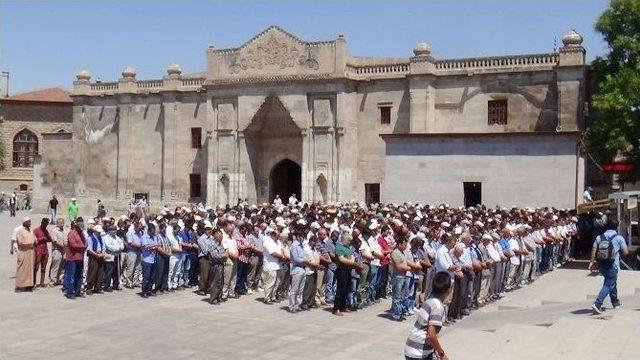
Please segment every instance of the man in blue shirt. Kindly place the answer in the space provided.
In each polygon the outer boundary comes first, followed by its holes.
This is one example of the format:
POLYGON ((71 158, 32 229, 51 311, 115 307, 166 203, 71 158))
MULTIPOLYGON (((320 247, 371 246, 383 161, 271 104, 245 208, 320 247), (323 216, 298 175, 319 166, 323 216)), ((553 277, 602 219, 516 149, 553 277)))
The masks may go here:
POLYGON ((291 249, 291 264, 290 262, 291 285, 289 295, 289 312, 294 313, 300 310, 300 305, 301 305, 306 273, 305 268, 308 262, 305 258, 305 252, 301 243, 303 234, 301 230, 296 229, 291 249))
POLYGON ((124 286, 128 288, 133 288, 139 286, 140 269, 141 265, 140 264, 141 239, 144 233, 143 231, 143 227, 137 219, 134 219, 133 228, 126 233, 126 254, 122 272, 123 272, 124 286))
POLYGON ((624 238, 617 233, 618 221, 614 219, 609 219, 605 227, 605 232, 601 235, 597 236, 594 242, 591 254, 591 261, 589 265, 589 270, 594 270, 597 263, 600 274, 604 277, 604 283, 592 307, 595 314, 601 314, 603 311, 602 305, 606 297, 609 296, 614 309, 616 309, 622 306, 617 293, 617 279, 620 268, 620 252, 624 256, 628 255, 628 249, 624 238), (597 251, 602 249, 601 243, 608 242, 612 249, 612 260, 602 260, 600 256, 596 261, 597 251))
POLYGON ((156 257, 156 251, 159 246, 156 237, 156 230, 154 224, 149 224, 147 231, 141 238, 141 254, 142 274, 143 276, 141 297, 146 298, 151 295, 152 287, 154 280, 154 273, 156 257))

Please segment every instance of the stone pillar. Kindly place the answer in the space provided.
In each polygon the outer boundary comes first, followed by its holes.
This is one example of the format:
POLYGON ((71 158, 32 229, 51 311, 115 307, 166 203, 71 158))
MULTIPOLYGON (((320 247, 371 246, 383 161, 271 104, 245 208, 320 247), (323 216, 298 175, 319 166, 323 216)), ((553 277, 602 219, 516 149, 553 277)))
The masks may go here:
POLYGON ((132 165, 132 154, 130 150, 133 145, 132 140, 134 139, 133 132, 132 110, 131 97, 127 94, 120 97, 118 108, 119 116, 118 132, 117 167, 117 199, 122 200, 128 200, 132 196, 130 186, 130 179, 132 175, 131 171, 132 165))
POLYGON ((572 131, 584 129, 584 119, 585 87, 586 68, 585 61, 585 50, 582 46, 582 37, 571 29, 563 38, 563 47, 560 48, 559 53, 558 67, 556 67, 558 106, 558 118, 557 131, 572 131))
POLYGON ((303 128, 305 129, 301 129, 302 143, 302 153, 301 176, 301 200, 304 202, 311 202, 313 195, 313 189, 310 185, 309 177, 313 174, 313 168, 311 150, 311 142, 308 128, 303 128))
POLYGON ((166 201, 168 200, 177 201, 176 194, 177 189, 176 184, 177 180, 176 165, 177 140, 179 109, 178 100, 175 93, 165 93, 163 97, 163 113, 164 119, 163 138, 163 157, 161 187, 161 200, 166 201))
POLYGON ((217 166, 216 149, 218 143, 214 124, 215 118, 212 100, 212 95, 210 90, 207 95, 206 104, 206 124, 203 130, 205 131, 207 139, 206 144, 207 144, 206 185, 206 201, 208 205, 213 206, 217 203, 217 166))
POLYGON ((435 79, 434 73, 435 69, 435 60, 431 57, 429 44, 424 43, 418 43, 414 49, 414 57, 410 58, 410 71, 409 86, 410 108, 410 133, 426 133, 432 127, 435 120, 435 90, 433 86, 435 79))

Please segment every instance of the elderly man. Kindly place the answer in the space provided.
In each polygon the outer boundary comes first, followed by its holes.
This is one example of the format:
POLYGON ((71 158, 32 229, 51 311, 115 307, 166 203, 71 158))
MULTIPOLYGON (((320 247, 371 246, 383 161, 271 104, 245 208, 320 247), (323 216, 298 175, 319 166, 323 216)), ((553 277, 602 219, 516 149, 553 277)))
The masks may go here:
POLYGON ((229 220, 223 220, 218 222, 218 226, 222 229, 223 237, 222 244, 227 252, 228 256, 225 263, 224 272, 224 281, 222 299, 224 302, 229 298, 236 298, 235 289, 237 274, 237 270, 238 250, 237 243, 233 236, 235 228, 232 218, 229 220))
POLYGON ((213 241, 207 241, 208 248, 207 251, 210 264, 210 272, 209 277, 211 278, 210 297, 209 302, 214 305, 218 305, 222 300, 222 296, 224 280, 224 265, 229 254, 222 244, 223 237, 221 230, 216 230, 213 234, 213 241))
POLYGON ((258 290, 260 276, 262 272, 263 256, 263 246, 261 236, 261 230, 258 224, 251 226, 251 232, 248 234, 247 239, 252 246, 252 250, 248 260, 248 267, 246 285, 248 295, 253 293, 253 292, 258 290))
POLYGON ((264 290, 264 296, 263 300, 265 304, 273 304, 276 300, 277 278, 277 272, 281 267, 280 262, 285 259, 281 248, 273 238, 274 233, 274 229, 268 226, 265 230, 265 234, 262 238, 263 246, 263 261, 262 282, 264 290))
POLYGON ((17 264, 15 280, 15 292, 29 291, 33 290, 35 283, 35 249, 36 237, 30 232, 31 223, 31 219, 27 217, 22 219, 22 227, 16 232, 17 256, 17 264))
POLYGON ((101 225, 95 225, 89 235, 87 251, 88 259, 89 263, 87 272, 86 289, 86 294, 89 295, 103 293, 101 288, 104 269, 104 261, 106 256, 104 244, 102 240, 102 236, 104 232, 101 225))
POLYGON ((116 233, 117 229, 115 225, 108 225, 106 233, 101 234, 105 249, 104 264, 104 274, 102 282, 103 291, 110 292, 117 287, 115 283, 112 282, 114 278, 113 274, 118 272, 116 258, 124 248, 124 243, 122 239, 118 237, 116 233))
POLYGON ((141 267, 141 242, 143 234, 143 225, 135 218, 133 218, 133 224, 126 234, 126 252, 123 269, 123 282, 125 287, 129 288, 133 288, 140 285, 141 267))
POLYGON ((209 259, 209 251, 211 248, 211 244, 213 240, 212 236, 213 226, 208 220, 204 224, 204 233, 197 239, 199 266, 199 280, 197 294, 203 296, 209 292, 211 288, 211 263, 209 259))
POLYGON ((52 229, 51 233, 53 241, 52 240, 51 262, 49 270, 49 282, 55 286, 63 284, 61 281, 62 277, 64 264, 63 257, 66 238, 66 233, 64 227, 64 219, 59 217, 56 221, 56 226, 52 229))

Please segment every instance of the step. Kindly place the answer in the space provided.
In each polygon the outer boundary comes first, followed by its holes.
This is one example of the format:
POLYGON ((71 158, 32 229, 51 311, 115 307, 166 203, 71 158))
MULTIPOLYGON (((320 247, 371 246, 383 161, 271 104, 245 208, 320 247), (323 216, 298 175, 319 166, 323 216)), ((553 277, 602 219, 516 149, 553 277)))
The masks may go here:
POLYGON ((447 353, 450 359, 484 359, 489 357, 497 345, 495 342, 495 334, 492 332, 477 330, 455 328, 447 329, 445 334, 441 337, 440 342, 447 353))

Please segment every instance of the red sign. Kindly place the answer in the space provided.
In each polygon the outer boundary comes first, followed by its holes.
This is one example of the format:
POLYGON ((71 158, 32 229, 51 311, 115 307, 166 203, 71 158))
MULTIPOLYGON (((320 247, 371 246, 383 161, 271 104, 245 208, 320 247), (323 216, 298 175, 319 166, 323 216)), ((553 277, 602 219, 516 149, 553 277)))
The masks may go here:
POLYGON ((615 162, 617 163, 603 164, 603 170, 604 172, 615 173, 625 173, 630 171, 633 167, 633 165, 628 163, 621 163, 615 162))

